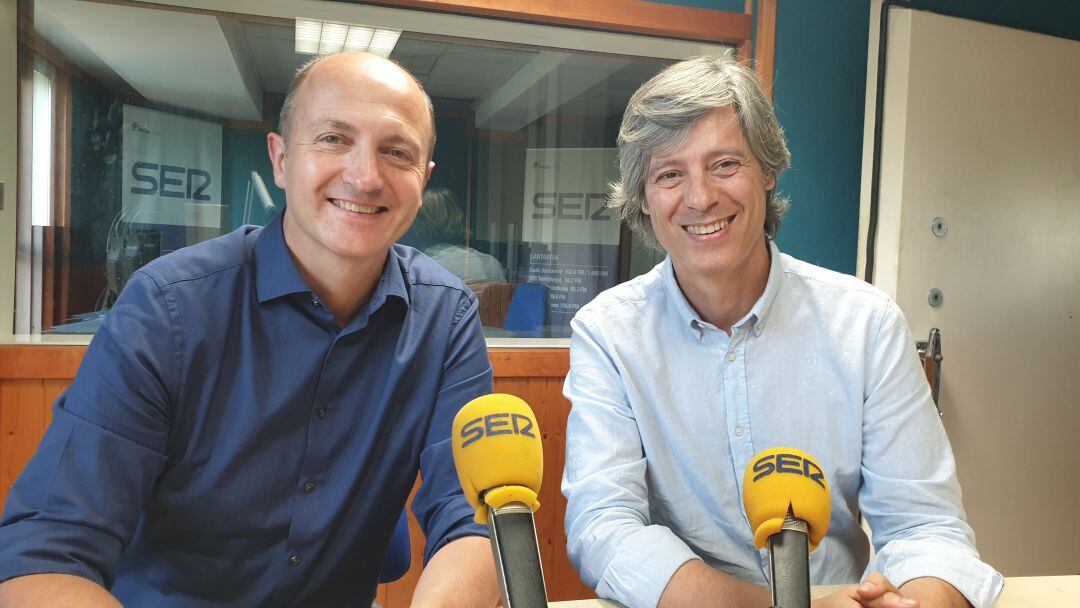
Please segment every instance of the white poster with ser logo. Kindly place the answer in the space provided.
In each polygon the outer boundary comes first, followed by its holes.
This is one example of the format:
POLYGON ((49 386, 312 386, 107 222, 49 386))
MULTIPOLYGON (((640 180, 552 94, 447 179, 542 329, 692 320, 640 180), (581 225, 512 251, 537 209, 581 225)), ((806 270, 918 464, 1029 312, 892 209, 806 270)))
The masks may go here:
POLYGON ((123 183, 122 200, 125 220, 132 223, 186 226, 205 228, 220 228, 222 224, 223 205, 221 199, 222 167, 222 128, 220 124, 126 104, 123 109, 123 183))
POLYGON ((613 148, 573 149, 530 149, 526 151, 526 166, 522 237, 528 257, 525 281, 546 286, 547 295, 546 336, 559 337, 569 335, 569 321, 579 308, 605 289, 613 286, 617 280, 621 223, 617 213, 605 206, 610 183, 618 178, 617 151, 613 148))
POLYGON ((609 183, 618 178, 617 150, 613 148, 572 148, 560 149, 539 148, 526 150, 526 169, 522 241, 551 243, 573 243, 595 245, 619 245, 620 223, 617 213, 605 207, 609 183))

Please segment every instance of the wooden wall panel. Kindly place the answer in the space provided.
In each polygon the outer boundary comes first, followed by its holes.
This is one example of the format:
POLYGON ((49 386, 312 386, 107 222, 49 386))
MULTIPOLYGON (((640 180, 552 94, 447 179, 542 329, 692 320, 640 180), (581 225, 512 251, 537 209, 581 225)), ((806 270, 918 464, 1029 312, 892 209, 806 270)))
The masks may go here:
POLYGON ((772 100, 772 93, 775 70, 774 64, 775 46, 775 28, 776 22, 777 0, 758 0, 756 23, 756 47, 754 55, 754 63, 756 72, 768 98, 772 100))
POLYGON ((34 453, 51 418, 51 403, 67 385, 69 381, 30 379, 0 379, 0 511, 4 507, 8 491, 34 453))
POLYGON ((11 379, 56 379, 69 380, 73 378, 86 351, 87 346, 29 345, 0 345, 0 380, 11 379))
POLYGON ((752 18, 749 14, 636 0, 606 0, 599 2, 592 0, 375 0, 374 4, 528 22, 711 42, 737 43, 751 38, 752 18))

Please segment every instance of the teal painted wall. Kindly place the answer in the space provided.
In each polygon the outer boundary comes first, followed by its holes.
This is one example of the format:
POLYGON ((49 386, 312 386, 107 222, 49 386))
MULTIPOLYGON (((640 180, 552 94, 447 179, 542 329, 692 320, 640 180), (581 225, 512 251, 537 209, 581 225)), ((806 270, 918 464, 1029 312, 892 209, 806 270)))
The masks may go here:
POLYGON ((856 268, 865 94, 866 63, 870 7, 868 0, 780 0, 777 7, 774 88, 774 102, 778 118, 785 131, 792 157, 792 167, 779 178, 778 190, 791 198, 791 209, 784 221, 777 242, 782 250, 801 259, 844 273, 854 274, 856 268))

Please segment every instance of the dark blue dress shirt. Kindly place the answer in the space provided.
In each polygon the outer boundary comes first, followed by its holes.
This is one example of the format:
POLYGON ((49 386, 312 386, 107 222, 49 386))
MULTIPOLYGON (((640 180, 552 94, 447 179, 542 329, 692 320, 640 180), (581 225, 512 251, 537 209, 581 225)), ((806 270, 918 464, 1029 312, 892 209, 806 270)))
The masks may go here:
POLYGON ((453 415, 468 400, 491 391, 492 373, 472 293, 458 279, 410 247, 393 246, 371 301, 342 329, 300 276, 286 248, 279 216, 264 228, 247 227, 158 259, 135 273, 93 341, 71 387, 55 403, 53 420, 36 454, 11 491, 0 527, 0 580, 31 573, 71 573, 99 582, 130 606, 369 606, 392 532, 419 469, 424 482, 412 506, 427 536, 426 559, 452 538, 487 532, 473 523, 453 466, 449 437, 453 415))

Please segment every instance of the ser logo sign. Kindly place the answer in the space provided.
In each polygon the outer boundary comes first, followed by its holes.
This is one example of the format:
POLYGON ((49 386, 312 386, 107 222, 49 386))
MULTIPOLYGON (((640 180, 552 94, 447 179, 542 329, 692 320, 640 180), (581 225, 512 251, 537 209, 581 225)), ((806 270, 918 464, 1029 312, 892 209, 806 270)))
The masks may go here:
POLYGON ((184 198, 196 201, 211 201, 211 196, 205 192, 212 182, 211 174, 204 170, 139 161, 133 164, 131 172, 133 179, 141 185, 133 185, 129 192, 140 195, 156 195, 167 198, 184 198))
POLYGON ((532 219, 539 220, 593 220, 606 221, 612 219, 604 203, 605 195, 600 193, 592 193, 572 192, 568 193, 538 192, 533 197, 532 202, 533 208, 532 219))
POLYGON ((530 438, 537 438, 534 433, 532 420, 526 415, 514 413, 494 413, 470 421, 461 427, 460 436, 464 440, 461 445, 462 449, 486 436, 518 434, 530 438))
POLYGON ((824 489, 823 472, 815 463, 796 454, 779 453, 765 455, 755 463, 752 470, 755 474, 752 481, 756 482, 763 477, 776 473, 785 473, 801 475, 815 482, 824 489))

